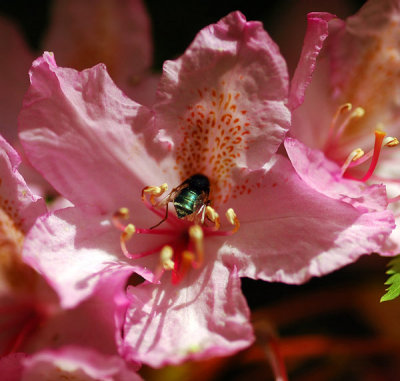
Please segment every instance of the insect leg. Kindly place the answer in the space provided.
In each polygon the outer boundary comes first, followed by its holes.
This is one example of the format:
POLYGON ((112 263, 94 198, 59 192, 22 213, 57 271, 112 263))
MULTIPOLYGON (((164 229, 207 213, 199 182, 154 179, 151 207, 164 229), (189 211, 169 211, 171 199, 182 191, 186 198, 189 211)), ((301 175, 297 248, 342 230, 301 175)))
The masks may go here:
POLYGON ((168 205, 169 205, 167 202, 166 207, 166 212, 165 216, 160 222, 155 225, 149 228, 151 229, 155 228, 159 226, 161 224, 166 220, 167 220, 168 216, 168 205))

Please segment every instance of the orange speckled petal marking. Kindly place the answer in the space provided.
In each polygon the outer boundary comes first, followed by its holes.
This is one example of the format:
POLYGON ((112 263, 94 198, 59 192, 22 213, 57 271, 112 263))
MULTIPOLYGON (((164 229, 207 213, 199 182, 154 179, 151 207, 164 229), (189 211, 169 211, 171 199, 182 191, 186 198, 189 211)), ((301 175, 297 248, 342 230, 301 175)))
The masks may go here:
POLYGON ((236 169, 256 169, 264 165, 276 151, 283 138, 290 120, 290 115, 285 105, 287 100, 287 72, 285 63, 277 48, 258 22, 247 22, 241 13, 233 12, 219 22, 202 30, 184 55, 175 61, 168 61, 164 66, 164 72, 160 83, 158 104, 155 106, 157 127, 164 130, 174 144, 171 154, 176 162, 174 168, 182 181, 195 173, 202 173, 209 177, 211 184, 211 199, 218 204, 227 202, 232 195, 240 191, 233 177, 236 169))
POLYGON ((218 91, 214 88, 210 89, 204 88, 198 90, 200 98, 198 103, 189 106, 185 116, 180 119, 180 128, 183 137, 179 143, 175 152, 176 158, 176 164, 175 168, 179 173, 181 179, 187 178, 194 173, 198 172, 206 174, 210 178, 219 180, 212 189, 213 198, 220 202, 224 202, 232 187, 230 180, 232 170, 241 159, 242 154, 249 148, 245 136, 250 134, 250 124, 246 116, 247 110, 238 107, 237 101, 241 96, 240 92, 218 91))

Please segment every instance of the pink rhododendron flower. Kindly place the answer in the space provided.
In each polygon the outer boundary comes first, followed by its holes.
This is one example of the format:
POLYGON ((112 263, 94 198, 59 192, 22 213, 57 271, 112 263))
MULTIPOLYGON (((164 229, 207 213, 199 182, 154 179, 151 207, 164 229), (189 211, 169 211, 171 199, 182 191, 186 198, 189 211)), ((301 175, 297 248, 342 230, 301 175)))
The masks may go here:
MULTIPOLYGON (((25 236, 37 218, 47 213, 43 200, 32 193, 19 173, 18 168, 21 160, 13 148, 0 136, 0 317, 0 373, 2 381, 7 376, 11 380, 32 379, 43 379, 38 376, 32 377, 32 364, 46 356, 44 350, 59 348, 58 352, 51 354, 58 361, 77 360, 76 369, 88 365, 95 372, 94 365, 102 363, 96 370, 101 374, 126 372, 134 376, 134 371, 129 369, 117 355, 116 333, 120 330, 127 305, 127 301, 120 288, 116 289, 111 280, 105 286, 99 286, 93 295, 76 309, 64 310, 60 308, 55 294, 35 271, 22 261, 22 247, 25 236), (74 350, 65 349, 70 346, 76 346, 74 350), (86 351, 91 352, 85 356, 86 351), (21 360, 26 357, 26 362, 21 360)), ((36 364, 34 370, 38 371, 36 364)), ((46 369, 52 366, 48 364, 46 369)))
POLYGON ((360 208, 327 197, 307 186, 297 175, 287 159, 276 153, 289 125, 287 69, 279 51, 259 22, 247 22, 241 13, 235 12, 200 32, 188 49, 179 59, 165 63, 155 105, 150 109, 129 99, 115 86, 102 64, 81 72, 57 66, 53 55, 46 53, 34 62, 30 73, 31 83, 20 118, 21 138, 29 159, 62 195, 69 199, 75 206, 41 218, 28 235, 24 252, 24 259, 42 273, 56 290, 64 307, 73 308, 93 294, 100 285, 112 281, 123 289, 132 272, 141 275, 146 281, 129 285, 127 293, 131 303, 122 332, 119 352, 128 359, 141 361, 156 367, 182 361, 232 353, 250 344, 253 338, 248 309, 240 288, 240 276, 299 284, 314 275, 321 275, 353 261, 361 254, 378 250, 393 228, 392 214, 385 210, 385 191, 377 189, 374 207, 368 207, 368 201, 359 200, 360 208), (167 202, 188 217, 178 219, 171 205, 166 219, 167 202), (188 179, 197 174, 202 178, 201 185, 193 185, 188 179), (178 206, 179 195, 187 198, 178 206))
MULTIPOLYGON (((360 201, 375 210, 386 206, 381 197, 375 197, 386 189, 382 183, 389 187, 391 208, 398 214, 399 210, 398 196, 400 192, 399 181, 400 175, 397 163, 400 155, 398 147, 399 123, 398 111, 400 107, 397 94, 400 83, 397 74, 398 57, 397 34, 400 30, 398 19, 400 13, 399 2, 390 0, 378 1, 371 0, 358 13, 344 22, 326 14, 309 14, 309 26, 301 59, 293 81, 290 104, 293 109, 303 102, 305 88, 311 82, 302 105, 294 113, 291 134, 285 141, 286 150, 297 172, 308 185, 332 198, 344 200, 359 208, 360 201), (321 57, 317 57, 327 37, 321 57)), ((399 229, 395 229, 385 248, 379 252, 391 255, 398 253, 400 241, 399 229)))

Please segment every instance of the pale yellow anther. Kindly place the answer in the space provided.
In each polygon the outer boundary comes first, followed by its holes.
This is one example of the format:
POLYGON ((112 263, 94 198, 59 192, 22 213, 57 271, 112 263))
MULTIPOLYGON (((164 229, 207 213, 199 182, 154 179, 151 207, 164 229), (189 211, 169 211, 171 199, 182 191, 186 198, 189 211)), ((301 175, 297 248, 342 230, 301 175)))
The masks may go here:
POLYGON ((151 186, 145 187, 142 191, 142 198, 144 201, 145 195, 146 194, 150 194, 150 201, 154 206, 155 202, 155 197, 159 197, 168 190, 168 186, 167 183, 165 183, 160 186, 151 186))
POLYGON ((134 225, 132 224, 128 224, 125 228, 122 234, 122 237, 125 241, 129 240, 136 231, 136 229, 134 225))
POLYGON ((162 249, 160 253, 160 261, 163 268, 168 271, 169 270, 173 270, 174 268, 174 263, 172 259, 173 257, 173 250, 171 246, 167 245, 165 245, 162 249))
POLYGON ((220 221, 218 213, 210 206, 207 206, 206 209, 206 214, 209 220, 213 222, 215 226, 215 229, 219 229, 220 225, 220 221))
POLYGON ((337 144, 338 141, 353 120, 359 118, 363 117, 365 114, 365 110, 361 107, 356 107, 353 111, 353 107, 351 103, 345 103, 338 107, 337 111, 335 113, 331 122, 326 143, 324 149, 326 151, 330 149, 337 144))
POLYGON ((358 107, 351 113, 351 117, 354 118, 360 118, 364 116, 365 115, 365 111, 362 107, 358 107))
POLYGON ((344 113, 350 111, 352 108, 352 104, 350 103, 346 103, 341 105, 340 105, 337 111, 337 113, 344 113))
MULTIPOLYGON (((329 149, 327 148, 333 143, 331 142, 335 140, 334 134, 335 130, 340 129, 338 130, 344 129, 346 125, 349 122, 342 123, 341 125, 339 124, 339 119, 342 120, 344 115, 346 115, 352 108, 352 104, 350 103, 346 103, 341 105, 337 108, 337 109, 333 117, 329 128, 327 141, 325 147, 325 149, 329 149), (340 126, 339 128, 338 123, 340 126)), ((346 120, 348 120, 349 116, 347 114, 346 120)), ((339 134, 339 132, 336 133, 339 134)))
POLYGON ((239 229, 240 225, 239 221, 236 215, 236 214, 232 208, 229 208, 226 212, 226 217, 231 224, 234 225, 234 228, 232 232, 235 232, 239 229))
POLYGON ((352 162, 354 162, 358 160, 365 155, 365 152, 360 148, 356 148, 358 149, 354 149, 347 157, 341 168, 341 176, 343 176, 346 171, 351 163, 352 162))
POLYGON ((353 150, 351 154, 350 153, 351 161, 356 161, 363 157, 365 153, 361 148, 356 148, 358 149, 353 150))
POLYGON ((124 219, 128 219, 129 217, 129 209, 125 207, 123 207, 119 209, 117 213, 117 216, 124 219))
POLYGON ((387 147, 393 147, 398 145, 399 144, 399 140, 395 137, 385 137, 383 141, 383 145, 387 147))

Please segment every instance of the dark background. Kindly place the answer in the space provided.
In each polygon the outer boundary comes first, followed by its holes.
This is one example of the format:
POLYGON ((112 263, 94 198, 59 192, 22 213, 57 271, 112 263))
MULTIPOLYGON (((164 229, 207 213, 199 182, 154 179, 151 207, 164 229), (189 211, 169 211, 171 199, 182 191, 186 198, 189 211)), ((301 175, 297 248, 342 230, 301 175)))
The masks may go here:
MULTIPOLYGON (((365 2, 361 0, 331 0, 327 1, 315 0, 266 0, 262 1, 252 0, 232 0, 228 1, 208 0, 146 0, 145 3, 151 18, 153 26, 154 46, 154 70, 160 70, 163 62, 168 59, 172 59, 181 54, 192 40, 198 31, 205 26, 215 22, 230 12, 236 10, 242 11, 248 20, 258 20, 263 22, 266 29, 281 47, 283 54, 292 60, 300 49, 305 27, 305 16, 308 11, 329 11, 342 18, 352 14, 365 2)), ((48 0, 35 1, 23 0, 0 0, 0 13, 13 19, 19 24, 24 35, 31 47, 39 53, 40 41, 46 30, 51 9, 52 1, 48 0)))

